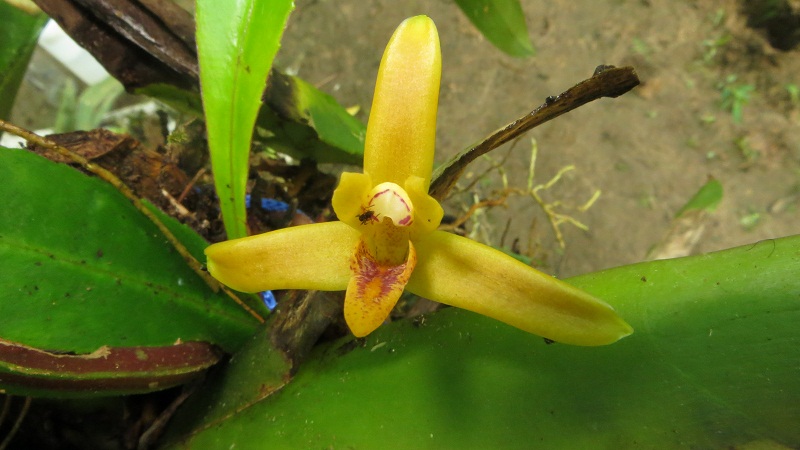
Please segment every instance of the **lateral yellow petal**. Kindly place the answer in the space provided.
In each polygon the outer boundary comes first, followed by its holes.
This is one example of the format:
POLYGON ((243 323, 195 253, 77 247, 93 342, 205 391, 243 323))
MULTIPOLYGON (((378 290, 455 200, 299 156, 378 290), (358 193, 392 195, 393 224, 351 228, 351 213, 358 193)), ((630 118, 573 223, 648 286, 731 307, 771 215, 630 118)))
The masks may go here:
POLYGON ((526 331, 563 343, 578 345, 603 345, 612 343, 632 332, 632 328, 617 315, 611 306, 583 291, 540 272, 495 249, 468 239, 448 233, 436 231, 415 242, 418 255, 417 266, 407 286, 407 290, 423 297, 486 315, 526 331))
POLYGON ((385 321, 396 304, 416 264, 416 253, 413 245, 409 242, 408 259, 400 265, 383 265, 371 257, 365 242, 361 240, 351 262, 351 270, 353 275, 347 288, 344 306, 344 313, 345 319, 352 333, 357 337, 366 336, 377 328, 385 321))
POLYGON ((411 174, 423 178, 427 187, 430 182, 434 154, 436 121, 441 70, 441 55, 438 34, 433 21, 425 16, 416 16, 403 21, 389 41, 380 64, 372 106, 370 112, 365 141, 364 172, 370 175, 374 183, 391 182, 402 186, 411 174))
POLYGON ((410 228, 411 238, 412 240, 416 239, 422 235, 429 233, 437 229, 441 222, 444 212, 439 202, 428 194, 428 185, 422 178, 415 176, 410 176, 406 181, 404 187, 414 206, 414 221, 410 228))
POLYGON ((329 222, 292 227, 244 238, 226 241, 209 246, 205 251, 208 269, 212 276, 231 288, 243 292, 256 292, 277 289, 345 290, 351 277, 350 261, 359 239, 359 233, 349 226, 341 222, 329 222))
POLYGON ((363 206, 369 201, 369 194, 373 186, 370 176, 362 173, 343 172, 340 177, 340 181, 337 187, 334 191, 332 199, 332 207, 339 220, 346 223, 354 228, 358 229, 360 224, 359 216, 364 213, 363 206))

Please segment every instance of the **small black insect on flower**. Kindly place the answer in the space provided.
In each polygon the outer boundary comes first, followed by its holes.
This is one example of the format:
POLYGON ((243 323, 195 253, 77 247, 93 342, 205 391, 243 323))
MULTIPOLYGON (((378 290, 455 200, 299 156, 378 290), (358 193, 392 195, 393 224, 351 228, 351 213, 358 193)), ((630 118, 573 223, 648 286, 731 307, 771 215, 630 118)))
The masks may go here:
POLYGON ((356 216, 359 220, 362 225, 366 225, 369 222, 373 221, 377 221, 377 214, 368 207, 360 214, 356 216))

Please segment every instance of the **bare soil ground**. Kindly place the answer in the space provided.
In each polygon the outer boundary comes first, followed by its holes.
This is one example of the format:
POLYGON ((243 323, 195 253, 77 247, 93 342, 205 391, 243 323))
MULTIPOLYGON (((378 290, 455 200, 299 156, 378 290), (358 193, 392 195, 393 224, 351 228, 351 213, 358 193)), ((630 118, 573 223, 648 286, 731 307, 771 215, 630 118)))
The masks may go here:
MULTIPOLYGON (((437 163, 442 163, 459 151, 587 77, 601 64, 633 65, 644 83, 622 98, 596 101, 534 130, 514 146, 503 166, 509 187, 526 188, 532 136, 539 145, 535 182, 544 184, 565 165, 577 166, 542 196, 572 206, 583 205, 597 189, 603 193, 589 210, 561 209, 590 228, 586 232, 566 223, 562 228, 567 247, 561 251, 543 211, 531 197, 516 196, 467 222, 473 235, 493 245, 514 246, 544 270, 563 277, 644 260, 648 250, 664 236, 674 215, 711 175, 724 185, 724 198, 692 253, 707 252, 797 233, 800 174, 800 106, 785 87, 799 82, 800 62, 797 50, 776 51, 761 32, 750 28, 739 1, 612 0, 589 2, 523 0, 523 8, 537 55, 524 60, 506 56, 486 41, 451 1, 418 1, 300 0, 290 20, 278 63, 334 95, 344 106, 361 106, 360 117, 366 121, 381 53, 394 28, 407 16, 427 13, 438 25, 444 61, 437 143, 437 163), (723 92, 745 91, 752 87, 739 124, 721 104, 723 92)), ((475 201, 497 198, 503 188, 500 170, 484 173, 491 163, 483 160, 460 185, 466 187, 476 178, 480 178, 472 187, 448 201, 447 210, 458 217, 475 201)), ((509 147, 492 152, 498 162, 509 147)))

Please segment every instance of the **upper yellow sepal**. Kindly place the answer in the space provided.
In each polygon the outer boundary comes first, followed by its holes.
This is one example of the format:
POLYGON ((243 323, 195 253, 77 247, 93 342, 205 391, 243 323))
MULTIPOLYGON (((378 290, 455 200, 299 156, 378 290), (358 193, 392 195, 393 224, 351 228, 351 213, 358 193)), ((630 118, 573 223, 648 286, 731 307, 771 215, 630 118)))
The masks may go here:
POLYGON ((403 186, 408 177, 414 175, 423 179, 425 186, 429 185, 432 171, 435 146, 436 119, 441 71, 441 53, 437 29, 432 20, 425 16, 417 16, 405 20, 397 29, 388 43, 380 64, 365 140, 364 171, 376 182, 388 181, 403 186))

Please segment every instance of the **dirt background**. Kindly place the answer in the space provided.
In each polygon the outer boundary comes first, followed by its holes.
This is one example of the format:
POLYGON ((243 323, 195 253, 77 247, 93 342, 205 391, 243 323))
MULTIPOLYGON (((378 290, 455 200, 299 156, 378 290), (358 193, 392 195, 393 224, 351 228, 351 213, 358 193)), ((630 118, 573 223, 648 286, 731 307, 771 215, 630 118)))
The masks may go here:
MULTIPOLYGON (((277 63, 335 96, 345 106, 361 106, 359 117, 366 121, 381 53, 394 28, 407 16, 428 14, 438 25, 444 57, 437 135, 437 163, 441 163, 494 130, 540 105, 548 95, 556 95, 591 75, 597 64, 634 65, 643 84, 622 98, 598 100, 532 131, 516 145, 503 166, 510 187, 526 188, 532 136, 537 140, 539 151, 536 169, 536 183, 544 183, 566 165, 577 166, 543 196, 549 201, 562 201, 566 206, 584 204, 598 188, 603 193, 589 211, 561 208, 589 227, 587 232, 565 223, 562 227, 567 247, 561 251, 541 207, 530 197, 516 196, 467 223, 474 236, 494 245, 515 246, 544 270, 563 277, 640 261, 669 230, 672 217, 712 175, 724 185, 724 199, 706 224, 705 233, 692 253, 707 252, 797 233, 800 151, 799 106, 784 86, 799 82, 800 64, 799 52, 773 49, 762 31, 750 28, 739 1, 608 0, 604 1, 522 1, 529 33, 538 54, 522 60, 506 56, 486 40, 451 1, 413 1, 300 0, 290 19, 277 63), (752 85, 740 124, 721 106, 722 88, 752 85)), ((484 174, 489 162, 477 163, 462 187, 481 177, 470 190, 447 201, 446 210, 458 216, 475 201, 497 198, 502 187, 499 170, 484 174)), ((509 148, 504 146, 490 154, 499 161, 509 148)))

